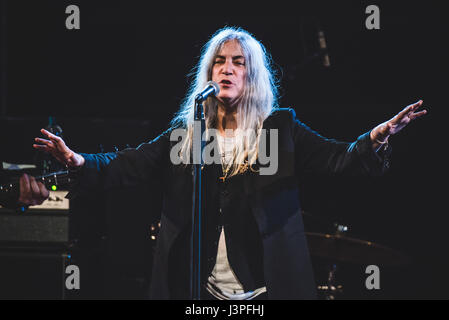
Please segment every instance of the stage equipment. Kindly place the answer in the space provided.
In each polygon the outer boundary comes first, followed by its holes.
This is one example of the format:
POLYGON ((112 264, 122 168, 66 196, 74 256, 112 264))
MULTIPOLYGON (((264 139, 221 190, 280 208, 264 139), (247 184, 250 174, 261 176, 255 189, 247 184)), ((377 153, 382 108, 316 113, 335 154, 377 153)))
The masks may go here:
POLYGON ((194 110, 194 128, 192 145, 193 145, 193 164, 192 168, 193 182, 192 209, 191 245, 190 268, 190 298, 193 300, 200 300, 201 284, 201 261, 203 216, 202 215, 203 190, 202 179, 202 169, 204 165, 204 160, 202 156, 205 145, 205 141, 203 141, 203 137, 205 130, 205 117, 203 103, 209 95, 217 96, 220 90, 219 85, 213 81, 209 81, 205 89, 196 96, 194 110))
POLYGON ((365 266, 373 265, 385 267, 402 267, 410 264, 410 259, 404 254, 398 251, 373 242, 349 237, 345 235, 349 228, 345 225, 334 223, 336 230, 334 234, 311 232, 305 232, 310 252, 312 258, 318 258, 325 262, 325 267, 327 270, 327 274, 325 282, 318 285, 318 291, 325 300, 334 300, 343 295, 344 284, 337 283, 336 276, 338 270, 341 269, 341 264, 351 264, 365 266))

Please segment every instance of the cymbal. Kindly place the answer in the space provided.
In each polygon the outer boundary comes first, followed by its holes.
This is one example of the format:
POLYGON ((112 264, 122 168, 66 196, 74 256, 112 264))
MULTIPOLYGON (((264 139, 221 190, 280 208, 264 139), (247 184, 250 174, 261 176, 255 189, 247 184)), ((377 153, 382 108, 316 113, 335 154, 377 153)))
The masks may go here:
POLYGON ((334 235, 310 232, 305 232, 307 239, 311 255, 315 257, 324 258, 328 259, 334 262, 353 263, 355 264, 389 266, 404 266, 410 263, 410 259, 405 254, 390 248, 368 241, 348 237, 341 235, 334 235))

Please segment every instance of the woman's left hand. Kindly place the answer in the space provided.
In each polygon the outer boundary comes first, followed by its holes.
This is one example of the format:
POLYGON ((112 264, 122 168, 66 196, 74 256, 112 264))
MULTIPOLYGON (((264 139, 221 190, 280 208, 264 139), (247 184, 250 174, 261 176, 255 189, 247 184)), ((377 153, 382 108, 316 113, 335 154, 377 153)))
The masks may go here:
POLYGON ((371 131, 370 137, 374 144, 380 144, 386 142, 389 136, 397 133, 410 123, 412 121, 426 114, 427 110, 416 112, 418 108, 422 106, 423 101, 422 100, 410 105, 405 108, 399 113, 391 119, 379 125, 371 131))

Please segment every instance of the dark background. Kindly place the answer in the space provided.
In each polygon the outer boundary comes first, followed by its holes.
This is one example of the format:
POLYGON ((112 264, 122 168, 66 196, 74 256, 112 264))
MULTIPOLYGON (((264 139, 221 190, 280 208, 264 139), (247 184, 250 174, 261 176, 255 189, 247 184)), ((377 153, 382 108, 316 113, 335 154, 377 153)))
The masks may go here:
MULTIPOLYGON (((303 207, 307 212, 349 225, 349 236, 373 241, 401 251, 411 257, 413 262, 407 267, 381 269, 381 290, 376 293, 360 290, 364 283, 364 266, 342 266, 342 282, 358 289, 355 298, 448 299, 449 265, 447 231, 449 220, 444 200, 446 187, 445 128, 448 61, 448 23, 439 1, 306 1, 288 6, 277 1, 265 4, 220 3, 207 7, 192 3, 181 5, 170 2, 164 5, 140 1, 43 1, 1 0, 1 62, 0 150, 2 158, 12 162, 30 163, 36 154, 31 145, 40 128, 46 126, 51 115, 63 129, 66 143, 78 152, 100 152, 100 143, 106 151, 150 140, 166 128, 185 93, 190 79, 188 75, 198 60, 201 47, 217 29, 227 25, 244 27, 264 44, 274 60, 281 87, 281 106, 292 106, 301 120, 324 136, 349 141, 393 116, 408 104, 423 98, 428 114, 390 139, 393 150, 391 169, 383 178, 340 178, 306 177, 301 182, 303 207), (331 64, 330 68, 323 67, 320 58, 311 58, 318 50, 316 33, 318 24, 325 33, 331 64), (65 7, 71 4, 79 5, 81 13, 81 30, 65 29, 65 7), (371 4, 379 5, 381 30, 365 29, 365 8, 371 4)), ((320 231, 316 225, 310 231, 320 231)))

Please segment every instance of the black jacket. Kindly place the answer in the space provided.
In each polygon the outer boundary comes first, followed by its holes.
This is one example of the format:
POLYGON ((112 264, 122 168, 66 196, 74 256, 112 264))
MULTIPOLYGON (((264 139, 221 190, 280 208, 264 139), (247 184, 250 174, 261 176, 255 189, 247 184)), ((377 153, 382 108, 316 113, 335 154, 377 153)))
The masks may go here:
MULTIPOLYGON (((381 155, 373 151, 368 131, 351 144, 324 138, 297 120, 293 109, 278 109, 264 121, 264 129, 278 129, 279 147, 279 164, 277 173, 273 175, 260 175, 256 173, 248 173, 234 178, 234 186, 229 186, 234 195, 240 194, 239 200, 246 204, 244 211, 249 213, 239 222, 246 225, 237 225, 238 218, 225 223, 225 233, 235 234, 229 238, 244 240, 244 234, 248 231, 248 239, 258 238, 251 246, 259 249, 260 253, 243 263, 235 262, 244 250, 236 255, 230 254, 230 262, 244 278, 242 282, 249 289, 260 285, 261 278, 266 286, 269 299, 313 299, 316 295, 315 282, 303 225, 298 193, 298 174, 305 173, 363 175, 382 175, 388 167, 389 146, 381 155), (258 273, 251 279, 245 269, 258 273), (259 271, 253 264, 259 259, 261 263, 259 271), (231 223, 230 232, 226 231, 226 225, 231 223), (252 220, 255 228, 249 228, 252 220)), ((188 272, 188 252, 179 249, 179 244, 188 241, 189 237, 192 197, 192 176, 190 168, 172 164, 169 155, 171 147, 177 142, 170 142, 170 128, 151 142, 142 144, 135 149, 127 149, 117 153, 97 154, 82 154, 87 162, 77 174, 78 180, 71 193, 72 197, 83 192, 93 192, 100 186, 107 188, 134 186, 138 184, 159 181, 164 194, 162 211, 160 216, 161 224, 154 260, 150 297, 154 299, 188 299, 185 277, 188 272)), ((215 180, 222 171, 213 165, 208 168, 210 178, 208 194, 223 192, 215 180)), ((209 196, 210 217, 216 216, 218 198, 209 196)), ((207 257, 216 255, 216 246, 211 245, 207 257)), ((215 261, 209 261, 207 271, 209 272, 215 261)), ((229 212, 234 211, 232 201, 228 204, 229 212)), ((207 225, 211 228, 218 225, 216 221, 207 225)), ((217 232, 212 232, 212 238, 216 237, 217 232)))

